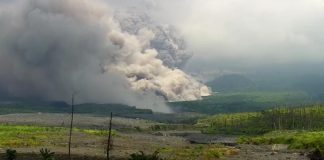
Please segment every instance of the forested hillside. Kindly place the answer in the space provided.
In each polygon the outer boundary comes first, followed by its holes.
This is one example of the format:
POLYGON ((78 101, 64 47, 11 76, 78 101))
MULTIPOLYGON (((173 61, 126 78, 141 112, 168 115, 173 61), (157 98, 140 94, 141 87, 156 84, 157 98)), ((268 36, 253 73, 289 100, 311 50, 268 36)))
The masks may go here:
POLYGON ((198 120, 197 126, 202 127, 203 132, 208 133, 220 133, 243 134, 260 134, 276 130, 305 130, 303 129, 312 130, 324 130, 324 105, 315 105, 313 106, 302 107, 296 108, 278 108, 257 112, 244 113, 224 114, 218 114, 214 116, 203 119, 198 120))

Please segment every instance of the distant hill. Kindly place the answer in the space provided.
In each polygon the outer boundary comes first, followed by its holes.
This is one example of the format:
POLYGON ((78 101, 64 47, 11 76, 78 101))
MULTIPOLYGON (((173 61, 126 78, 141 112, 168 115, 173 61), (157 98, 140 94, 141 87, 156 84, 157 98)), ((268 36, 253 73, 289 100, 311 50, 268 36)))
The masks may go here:
POLYGON ((278 106, 283 106, 292 107, 310 104, 323 103, 322 101, 318 101, 310 97, 306 92, 298 91, 251 91, 245 91, 241 92, 231 92, 223 93, 225 92, 215 93, 211 96, 205 97, 201 100, 195 101, 191 101, 173 102, 168 104, 176 111, 181 112, 195 112, 207 114, 225 113, 246 112, 260 111, 265 109, 272 108, 278 106))
MULTIPOLYGON (((64 102, 54 101, 55 102, 41 101, 8 101, 0 100, 0 114, 23 113, 35 113, 39 112, 50 113, 70 113, 71 109, 70 105, 64 102)), ((134 106, 129 106, 121 104, 105 104, 87 103, 75 105, 75 113, 90 114, 105 116, 109 115, 111 111, 116 115, 123 116, 121 115, 136 114, 153 114, 152 110, 148 109, 139 109, 134 106)))
POLYGON ((313 99, 324 101, 324 76, 322 75, 302 75, 304 76, 297 77, 293 84, 293 87, 297 88, 296 89, 304 91, 311 95, 313 99))
POLYGON ((220 92, 239 91, 250 90, 255 88, 255 86, 254 82, 250 79, 242 75, 238 74, 227 74, 229 75, 225 75, 218 77, 211 81, 206 84, 213 89, 215 91, 220 92))

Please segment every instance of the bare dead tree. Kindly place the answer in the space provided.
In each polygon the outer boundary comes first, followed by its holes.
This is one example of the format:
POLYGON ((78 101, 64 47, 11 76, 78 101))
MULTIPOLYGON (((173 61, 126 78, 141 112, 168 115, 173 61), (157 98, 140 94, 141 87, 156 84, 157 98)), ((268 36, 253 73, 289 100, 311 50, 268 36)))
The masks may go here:
POLYGON ((71 147, 72 131, 73 126, 74 112, 74 99, 75 93, 72 94, 71 105, 71 115, 70 128, 69 137, 68 152, 69 158, 70 160, 72 159, 71 156, 71 147))
POLYGON ((110 158, 111 143, 111 136, 112 122, 112 111, 110 114, 109 129, 108 135, 107 148, 107 160, 111 159, 110 158))

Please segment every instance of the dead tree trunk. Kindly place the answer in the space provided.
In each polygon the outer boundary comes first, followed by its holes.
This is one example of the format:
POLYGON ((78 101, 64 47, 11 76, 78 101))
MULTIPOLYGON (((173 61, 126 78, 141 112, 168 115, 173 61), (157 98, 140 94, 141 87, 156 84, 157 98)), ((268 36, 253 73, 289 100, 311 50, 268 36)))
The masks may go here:
POLYGON ((74 111, 74 93, 72 96, 71 111, 71 117, 70 128, 69 137, 68 152, 69 158, 70 160, 72 159, 71 156, 71 146, 72 132, 73 125, 74 111))
POLYGON ((111 136, 112 122, 112 111, 110 114, 109 129, 108 135, 107 148, 107 160, 111 159, 110 158, 111 143, 111 136))

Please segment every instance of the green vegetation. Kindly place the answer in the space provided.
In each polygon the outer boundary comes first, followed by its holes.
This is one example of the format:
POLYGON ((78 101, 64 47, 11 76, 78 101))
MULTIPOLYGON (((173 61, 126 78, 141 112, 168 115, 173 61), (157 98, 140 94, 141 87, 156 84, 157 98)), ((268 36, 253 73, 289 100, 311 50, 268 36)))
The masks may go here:
POLYGON ((60 139, 64 136, 65 132, 65 128, 51 127, 47 127, 25 126, 16 126, 0 125, 0 147, 15 147, 22 146, 26 147, 31 146, 36 146, 45 145, 51 143, 55 143, 55 141, 60 139))
POLYGON ((131 154, 129 160, 162 160, 162 158, 160 158, 158 154, 160 153, 157 151, 156 151, 152 154, 151 155, 149 154, 146 155, 143 151, 138 152, 140 153, 135 153, 131 154))
MULTIPOLYGON (((67 141, 68 129, 61 127, 50 127, 28 126, 18 126, 4 125, 0 125, 0 147, 27 147, 48 146, 52 145, 57 146, 64 146, 67 144, 61 142, 67 141)), ((74 128, 74 132, 90 135, 100 136, 104 136, 108 134, 108 132, 103 130, 81 129, 74 128)), ((113 131, 113 136, 117 136, 117 132, 113 131)))
POLYGON ((306 149, 319 148, 320 150, 324 150, 324 131, 310 132, 312 131, 275 131, 263 135, 261 136, 246 137, 242 137, 239 139, 239 143, 248 144, 253 144, 257 145, 264 144, 288 144, 290 149, 306 149))
POLYGON ((42 158, 42 160, 56 160, 54 158, 55 152, 51 152, 49 149, 45 148, 46 149, 43 148, 41 149, 40 150, 40 154, 42 158))
POLYGON ((261 134, 275 130, 302 130, 306 129, 311 130, 324 130, 324 105, 315 105, 313 106, 297 108, 279 108, 267 110, 259 112, 244 113, 224 114, 219 114, 206 118, 198 120, 197 126, 201 128, 204 133, 216 133, 239 134, 261 134))
MULTIPOLYGON (((86 129, 82 129, 74 128, 74 131, 77 131, 85 133, 89 135, 104 136, 108 135, 108 130, 102 130, 86 129)), ((112 136, 116 136, 118 135, 116 130, 111 130, 111 134, 112 136)))
POLYGON ((205 97, 201 100, 196 101, 192 101, 176 102, 169 103, 171 107, 177 110, 188 112, 196 112, 208 114, 225 113, 248 112, 261 111, 261 110, 273 108, 275 106, 290 106, 305 105, 314 103, 318 103, 318 101, 314 101, 306 92, 288 91, 269 91, 265 92, 257 91, 252 91, 248 92, 215 93, 211 96, 205 97))

